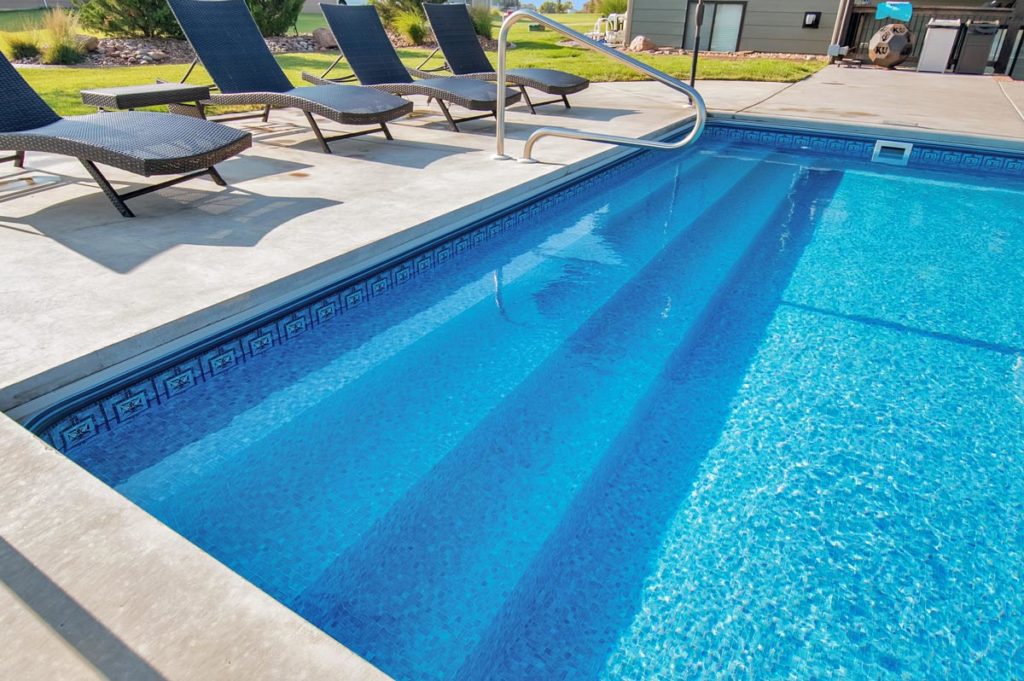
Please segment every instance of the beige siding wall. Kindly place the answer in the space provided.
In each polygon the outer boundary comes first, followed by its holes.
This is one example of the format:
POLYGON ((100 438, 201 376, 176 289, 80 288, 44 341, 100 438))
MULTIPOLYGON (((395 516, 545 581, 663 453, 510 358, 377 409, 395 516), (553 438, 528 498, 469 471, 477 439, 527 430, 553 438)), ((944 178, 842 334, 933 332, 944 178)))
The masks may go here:
MULTIPOLYGON (((763 52, 776 52, 822 54, 826 52, 837 15, 838 0, 748 0, 741 31, 739 49, 763 52), (803 29, 802 24, 804 12, 822 11, 821 21, 818 29, 803 29)), ((630 38, 643 34, 660 46, 681 47, 684 33, 686 0, 633 0, 630 38)))

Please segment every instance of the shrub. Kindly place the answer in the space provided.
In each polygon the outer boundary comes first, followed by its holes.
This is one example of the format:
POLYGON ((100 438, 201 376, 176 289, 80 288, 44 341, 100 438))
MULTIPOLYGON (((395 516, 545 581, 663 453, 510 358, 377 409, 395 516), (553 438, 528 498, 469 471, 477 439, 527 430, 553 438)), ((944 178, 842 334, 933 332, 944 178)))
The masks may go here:
POLYGON ((393 28, 414 45, 420 45, 425 42, 428 32, 427 23, 424 16, 417 11, 413 10, 403 10, 398 12, 393 16, 392 23, 393 28))
MULTIPOLYGON (((72 0, 73 6, 78 10, 83 26, 113 37, 183 37, 182 32, 166 0, 72 0)), ((281 35, 294 28, 302 8, 302 0, 246 0, 263 36, 281 35)))
POLYGON ((30 59, 39 56, 41 51, 39 34, 34 31, 24 31, 19 33, 11 33, 6 35, 5 39, 11 59, 16 60, 21 60, 30 59))
POLYGON ((479 6, 474 6, 469 8, 469 13, 471 18, 477 35, 490 40, 493 36, 493 21, 492 14, 487 8, 479 6))
POLYGON ((426 2, 442 2, 445 0, 369 0, 369 3, 376 7, 383 23, 387 26, 397 30, 395 23, 398 16, 404 12, 415 12, 423 16, 422 5, 426 2))
POLYGON ((180 38, 183 34, 166 0, 72 0, 73 7, 77 9, 82 25, 87 28, 114 37, 171 37, 180 38))
POLYGON ((606 16, 613 14, 625 14, 627 11, 627 0, 595 0, 596 10, 599 14, 606 16))
POLYGON ((303 0, 247 0, 248 5, 261 32, 265 36, 276 36, 283 35, 289 31, 294 29, 303 5, 303 0))
POLYGON ((42 54, 42 63, 65 65, 81 62, 84 58, 84 52, 79 41, 80 24, 77 15, 58 9, 47 12, 43 19, 43 27, 48 35, 48 42, 42 54))

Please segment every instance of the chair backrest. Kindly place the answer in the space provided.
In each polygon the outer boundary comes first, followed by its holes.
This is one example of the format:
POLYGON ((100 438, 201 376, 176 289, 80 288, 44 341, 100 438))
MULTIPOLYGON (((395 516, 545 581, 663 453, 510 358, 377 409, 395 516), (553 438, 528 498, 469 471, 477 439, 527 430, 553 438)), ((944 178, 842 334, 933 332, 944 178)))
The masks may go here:
POLYGON ((495 71, 479 42, 467 5, 461 4, 444 4, 424 3, 423 7, 426 13, 434 34, 448 64, 454 74, 485 73, 495 71))
POLYGON ((375 7, 371 5, 351 6, 320 3, 320 7, 347 61, 362 84, 369 85, 392 83, 409 83, 413 80, 388 38, 375 7))
POLYGON ((225 93, 260 92, 286 92, 294 87, 275 60, 260 32, 244 0, 167 0, 169 5, 200 60, 220 90, 225 93))
POLYGON ((34 129, 57 121, 61 119, 28 84, 1 52, 0 54, 0 132, 15 132, 34 129))

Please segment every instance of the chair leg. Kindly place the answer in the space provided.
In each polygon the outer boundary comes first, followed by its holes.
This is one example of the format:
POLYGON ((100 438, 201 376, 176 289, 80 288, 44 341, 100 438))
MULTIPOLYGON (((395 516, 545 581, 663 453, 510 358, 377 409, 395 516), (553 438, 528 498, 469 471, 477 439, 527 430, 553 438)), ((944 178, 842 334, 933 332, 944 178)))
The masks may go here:
POLYGON ((568 96, 563 94, 562 97, 563 102, 566 109, 571 109, 571 106, 569 101, 568 96))
POLYGON ((451 130, 455 132, 459 132, 459 129, 455 121, 451 115, 445 102, 441 100, 438 100, 438 103, 446 119, 451 130))
POLYGON ((520 86, 520 90, 523 96, 523 98, 529 109, 531 113, 535 115, 536 113, 535 107, 530 98, 528 94, 527 90, 525 86, 520 86))
POLYGON ((392 140, 394 139, 387 125, 383 121, 380 125, 380 128, 387 140, 392 140))
POLYGON ((207 169, 207 171, 212 180, 216 185, 224 187, 228 186, 226 182, 213 165, 207 169))
POLYGON ((0 163, 10 161, 12 161, 16 168, 24 168, 25 152, 23 151, 17 151, 12 156, 4 157, 0 158, 0 163))
POLYGON ((102 190, 107 197, 124 218, 134 218, 135 216, 109 182, 92 161, 84 159, 80 159, 81 162, 102 190))
POLYGON ((271 106, 269 105, 265 105, 262 117, 262 122, 266 123, 269 119, 269 117, 271 110, 271 106))
POLYGON ((331 154, 331 150, 320 129, 313 116, 309 111, 303 111, 304 114, 309 124, 320 144, 324 153, 331 154))

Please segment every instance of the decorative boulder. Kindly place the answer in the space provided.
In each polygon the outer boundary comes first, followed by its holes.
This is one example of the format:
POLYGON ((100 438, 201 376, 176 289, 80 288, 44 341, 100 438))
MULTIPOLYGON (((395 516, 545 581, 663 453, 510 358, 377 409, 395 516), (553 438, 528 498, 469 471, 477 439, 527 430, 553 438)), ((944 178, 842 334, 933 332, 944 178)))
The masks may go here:
POLYGON ((913 51, 913 36, 905 24, 890 24, 883 27, 876 32, 869 42, 869 58, 876 65, 888 68, 892 68, 908 59, 913 51))
POLYGON ((77 35, 76 39, 81 49, 87 52, 96 52, 99 50, 100 44, 99 38, 89 35, 77 35))
POLYGON ((314 30, 312 35, 314 43, 315 43, 318 49, 326 50, 327 49, 334 49, 338 47, 338 45, 333 34, 329 29, 321 27, 314 30))
POLYGON ((626 51, 635 52, 653 51, 657 48, 656 44, 645 36, 640 35, 633 38, 626 51))

